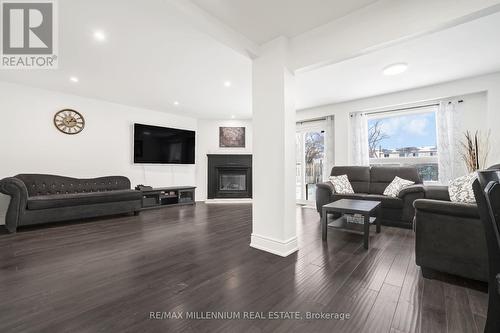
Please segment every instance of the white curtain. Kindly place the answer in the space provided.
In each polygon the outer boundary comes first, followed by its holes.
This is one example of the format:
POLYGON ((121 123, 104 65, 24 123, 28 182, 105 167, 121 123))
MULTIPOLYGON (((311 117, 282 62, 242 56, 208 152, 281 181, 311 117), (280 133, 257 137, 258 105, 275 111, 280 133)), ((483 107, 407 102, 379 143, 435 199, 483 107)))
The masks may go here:
POLYGON ((350 113, 350 121, 351 143, 352 147, 351 152, 351 161, 353 165, 368 166, 369 164, 369 157, 368 134, 368 118, 366 114, 362 113, 350 113))
POLYGON ((444 185, 448 185, 451 180, 461 175, 460 159, 458 149, 458 143, 460 139, 460 135, 458 111, 458 101, 442 101, 439 106, 436 117, 437 129, 438 166, 439 178, 439 182, 444 185))
POLYGON ((324 170, 323 177, 326 181, 328 179, 331 170, 334 165, 334 116, 327 116, 325 123, 325 148, 326 146, 324 161, 324 170))

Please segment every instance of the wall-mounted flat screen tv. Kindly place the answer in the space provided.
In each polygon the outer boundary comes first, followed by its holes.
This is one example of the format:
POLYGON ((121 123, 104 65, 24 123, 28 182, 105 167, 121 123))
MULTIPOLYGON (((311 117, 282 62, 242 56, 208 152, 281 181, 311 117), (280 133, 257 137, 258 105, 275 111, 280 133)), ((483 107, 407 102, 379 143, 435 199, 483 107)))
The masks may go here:
POLYGON ((138 124, 134 124, 134 163, 176 164, 195 164, 195 131, 138 124))

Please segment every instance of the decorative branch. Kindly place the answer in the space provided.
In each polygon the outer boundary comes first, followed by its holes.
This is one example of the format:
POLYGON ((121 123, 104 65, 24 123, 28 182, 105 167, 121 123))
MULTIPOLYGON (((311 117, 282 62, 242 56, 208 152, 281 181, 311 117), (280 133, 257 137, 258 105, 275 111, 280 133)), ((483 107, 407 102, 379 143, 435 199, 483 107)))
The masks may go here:
POLYGON ((490 148, 490 130, 484 135, 478 131, 476 131, 473 136, 470 131, 467 130, 464 134, 465 137, 463 141, 460 142, 460 154, 464 162, 469 173, 471 173, 485 167, 487 159, 489 154, 490 148))

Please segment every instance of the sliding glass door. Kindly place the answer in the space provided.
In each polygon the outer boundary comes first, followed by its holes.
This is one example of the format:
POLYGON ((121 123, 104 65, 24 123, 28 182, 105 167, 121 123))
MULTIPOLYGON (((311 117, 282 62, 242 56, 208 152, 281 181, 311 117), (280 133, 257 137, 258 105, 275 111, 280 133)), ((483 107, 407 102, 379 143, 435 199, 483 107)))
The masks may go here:
POLYGON ((296 198, 298 203, 309 203, 315 201, 315 196, 316 184, 323 181, 323 175, 325 164, 325 121, 314 121, 316 122, 305 123, 297 125, 296 140, 296 198))

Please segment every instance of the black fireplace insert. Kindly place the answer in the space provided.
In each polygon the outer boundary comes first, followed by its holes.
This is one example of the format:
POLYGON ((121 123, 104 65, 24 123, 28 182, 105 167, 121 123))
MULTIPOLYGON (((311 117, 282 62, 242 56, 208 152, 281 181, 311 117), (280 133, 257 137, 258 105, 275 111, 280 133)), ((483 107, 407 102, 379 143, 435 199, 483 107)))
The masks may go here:
POLYGON ((208 199, 225 198, 252 198, 252 155, 218 155, 208 154, 208 199))

